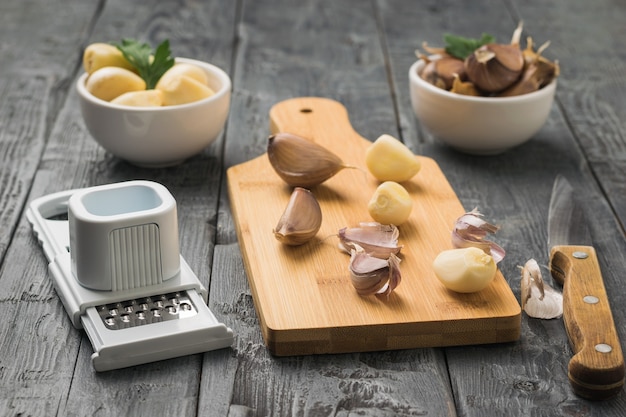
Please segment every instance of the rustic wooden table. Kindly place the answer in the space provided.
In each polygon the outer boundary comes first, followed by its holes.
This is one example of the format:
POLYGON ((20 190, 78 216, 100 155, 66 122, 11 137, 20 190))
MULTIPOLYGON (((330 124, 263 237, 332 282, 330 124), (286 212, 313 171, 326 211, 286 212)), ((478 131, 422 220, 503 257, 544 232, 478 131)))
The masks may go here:
POLYGON ((320 0, 301 2, 285 0, 138 1, 26 0, 0 3, 0 414, 4 416, 279 416, 369 415, 374 416, 626 416, 626 393, 604 402, 583 401, 572 393, 566 373, 571 354, 562 320, 541 321, 523 316, 520 340, 505 344, 299 357, 273 358, 264 345, 246 277, 227 197, 225 169, 264 153, 269 109, 275 103, 296 96, 330 97, 346 105, 355 130, 372 140, 385 132, 401 138, 414 151, 437 160, 466 209, 476 207, 503 226, 496 239, 509 251, 500 268, 519 299, 519 266, 531 257, 547 263, 547 212, 553 178, 562 172, 579 190, 590 221, 622 346, 626 348, 626 236, 626 102, 625 3, 609 0, 503 1, 320 0), (233 347, 104 373, 95 373, 90 360, 92 349, 86 334, 73 328, 48 276, 47 262, 23 213, 28 202, 47 193, 131 179, 149 179, 166 185, 178 202, 182 254, 210 291, 208 307, 236 333, 233 347), (175 55, 206 60, 228 71, 234 83, 231 110, 225 133, 201 154, 179 166, 166 169, 139 169, 108 154, 91 139, 83 124, 74 87, 84 46, 92 42, 116 40, 128 36, 156 43, 169 37, 175 55), (546 55, 559 60, 562 70, 555 103, 546 126, 528 143, 495 157, 476 157, 458 153, 440 144, 419 126, 410 108, 407 72, 422 41, 439 46, 445 32, 477 37, 484 31, 506 40, 520 19, 525 22, 525 33, 539 42, 552 40, 546 55))

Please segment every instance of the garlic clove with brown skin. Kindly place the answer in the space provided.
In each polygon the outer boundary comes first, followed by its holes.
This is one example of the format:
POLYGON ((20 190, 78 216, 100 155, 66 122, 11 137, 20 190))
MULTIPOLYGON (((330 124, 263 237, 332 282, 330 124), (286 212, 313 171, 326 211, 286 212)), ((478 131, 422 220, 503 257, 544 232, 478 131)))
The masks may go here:
POLYGON ((465 67, 468 79, 474 83, 481 90, 491 93, 502 91, 517 81, 522 73, 524 66, 524 57, 518 45, 488 44, 479 48, 465 60, 465 67))
POLYGON ((520 22, 513 34, 510 44, 503 44, 491 43, 480 47, 472 54, 467 57, 465 61, 465 67, 468 79, 473 82, 477 88, 488 93, 495 93, 503 90, 515 83, 520 77, 524 68, 524 55, 519 45, 520 38, 522 30, 522 23, 520 22))
POLYGON ((522 308, 530 317, 544 319, 552 319, 561 317, 563 313, 563 298, 562 294, 551 287, 543 281, 540 268, 535 259, 529 259, 522 269, 520 288, 521 290, 521 302, 522 308))
POLYGON ((321 209, 317 200, 311 191, 301 187, 295 187, 291 195, 288 204, 277 225, 273 230, 276 239, 285 245, 296 246, 306 243, 312 239, 320 229, 322 221, 322 214, 321 209))
POLYGON ((432 60, 425 65, 420 75, 424 80, 442 89, 449 90, 452 88, 455 77, 456 76, 462 79, 466 79, 466 74, 465 65, 463 61, 457 58, 449 56, 445 56, 440 58, 432 60))
POLYGON ((397 255, 404 246, 398 245, 399 229, 394 225, 384 225, 377 222, 361 222, 359 227, 351 228, 345 227, 339 230, 338 235, 340 240, 339 247, 340 249, 349 253, 353 250, 360 248, 365 252, 376 258, 384 259, 388 259, 392 254, 397 255))
POLYGON ((365 296, 372 295, 386 295, 388 297, 399 284, 401 280, 401 275, 399 266, 400 262, 399 258, 392 253, 387 260, 374 257, 365 252, 363 249, 358 246, 351 251, 351 258, 349 266, 352 284, 359 295, 365 296))
POLYGON ((270 163, 277 174, 290 186, 309 188, 320 184, 333 176, 342 169, 352 167, 344 164, 340 158, 329 150, 314 142, 294 134, 288 133, 278 133, 268 137, 267 153, 270 163))

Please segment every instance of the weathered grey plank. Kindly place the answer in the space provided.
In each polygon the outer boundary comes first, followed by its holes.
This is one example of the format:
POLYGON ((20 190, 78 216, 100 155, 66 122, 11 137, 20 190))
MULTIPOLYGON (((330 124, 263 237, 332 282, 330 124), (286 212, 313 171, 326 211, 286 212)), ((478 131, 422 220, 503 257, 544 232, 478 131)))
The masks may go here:
POLYGON ((80 44, 97 5, 78 1, 61 2, 29 0, 22 2, 3 2, 0 6, 0 32, 2 59, 0 63, 0 323, 0 415, 55 415, 70 386, 78 346, 78 342, 47 277, 47 271, 41 251, 22 217, 29 191, 50 131, 59 111, 58 103, 63 101, 76 64, 77 49, 66 46, 80 44))

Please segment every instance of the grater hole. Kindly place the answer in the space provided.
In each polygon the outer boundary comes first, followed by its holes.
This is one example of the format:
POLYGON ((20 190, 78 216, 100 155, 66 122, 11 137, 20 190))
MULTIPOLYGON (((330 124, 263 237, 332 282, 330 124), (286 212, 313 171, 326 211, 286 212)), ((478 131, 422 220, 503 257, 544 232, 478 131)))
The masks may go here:
POLYGON ((140 298, 135 300, 129 300, 98 306, 96 308, 103 322, 108 329, 115 330, 156 323, 172 320, 183 319, 197 314, 197 310, 193 303, 186 292, 177 292, 140 298))

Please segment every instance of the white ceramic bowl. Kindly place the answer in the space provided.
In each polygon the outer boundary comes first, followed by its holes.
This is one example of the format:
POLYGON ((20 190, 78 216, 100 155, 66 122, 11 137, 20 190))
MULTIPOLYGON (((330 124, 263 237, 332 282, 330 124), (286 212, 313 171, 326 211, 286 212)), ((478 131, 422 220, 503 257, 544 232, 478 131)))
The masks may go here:
POLYGON ((211 97, 187 104, 149 108, 142 108, 112 104, 95 97, 85 89, 86 74, 81 75, 77 82, 81 111, 86 127, 95 140, 105 149, 120 158, 139 166, 152 167, 162 167, 175 165, 196 154, 215 141, 223 128, 229 113, 231 90, 231 79, 222 69, 208 63, 191 59, 177 58, 176 62, 196 64, 207 72, 210 86, 215 92, 211 97))
POLYGON ((536 92, 513 97, 472 97, 449 92, 434 86, 421 78, 419 73, 425 64, 422 59, 412 65, 409 71, 410 93, 412 107, 419 122, 438 139, 456 149, 469 154, 490 155, 501 153, 532 138, 546 122, 551 109, 557 84, 556 80, 536 92))

